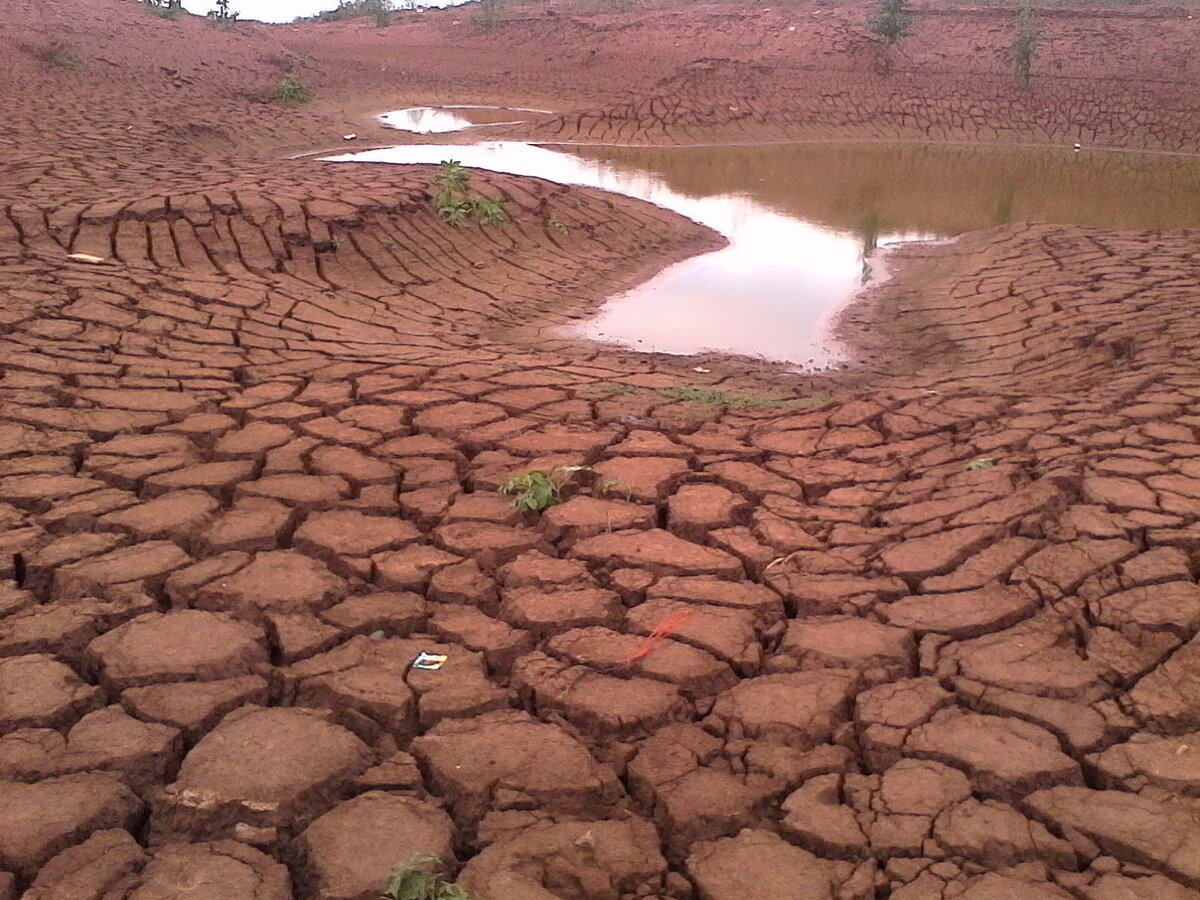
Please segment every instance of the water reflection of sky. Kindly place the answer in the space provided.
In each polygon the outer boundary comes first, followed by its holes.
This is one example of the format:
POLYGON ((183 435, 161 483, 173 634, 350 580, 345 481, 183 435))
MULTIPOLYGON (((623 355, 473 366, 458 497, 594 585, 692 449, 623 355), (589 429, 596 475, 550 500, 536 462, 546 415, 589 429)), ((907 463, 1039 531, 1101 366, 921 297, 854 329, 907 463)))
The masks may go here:
MULTIPOLYGON (((839 348, 827 333, 830 315, 861 285, 863 273, 863 237, 829 229, 772 210, 741 191, 694 197, 675 191, 656 173, 522 143, 492 142, 472 145, 418 145, 388 148, 332 158, 336 160, 431 164, 452 158, 467 166, 603 189, 654 203, 709 227, 729 239, 729 247, 674 264, 646 283, 605 303, 596 316, 570 329, 574 335, 622 344, 639 350, 683 354, 714 350, 813 366, 825 366, 840 358, 839 348)), ((879 235, 881 243, 895 236, 879 235)))
POLYGON ((459 131, 482 124, 514 124, 521 121, 523 117, 538 111, 484 106, 454 106, 437 108, 429 107, 413 107, 383 114, 378 118, 385 124, 396 129, 423 134, 438 134, 459 131))

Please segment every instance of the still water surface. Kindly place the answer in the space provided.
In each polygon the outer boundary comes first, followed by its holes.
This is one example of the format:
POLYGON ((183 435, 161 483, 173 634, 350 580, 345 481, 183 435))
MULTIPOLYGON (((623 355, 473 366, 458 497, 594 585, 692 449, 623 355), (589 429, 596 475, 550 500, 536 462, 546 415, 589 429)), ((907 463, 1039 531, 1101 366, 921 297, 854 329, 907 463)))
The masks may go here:
POLYGON ((438 134, 454 132, 481 125, 518 124, 530 116, 545 111, 489 106, 450 106, 446 107, 417 107, 398 110, 378 116, 381 122, 396 129, 421 134, 438 134))
POLYGON ((893 242, 947 238, 971 230, 1025 220, 1138 229, 1200 227, 1200 160, 1086 152, 922 145, 806 144, 678 148, 631 148, 491 142, 469 145, 411 145, 337 156, 332 160, 430 164, 453 158, 467 166, 598 188, 654 203, 708 226, 729 239, 728 247, 672 265, 644 284, 607 301, 595 316, 566 329, 570 334, 647 351, 684 354, 713 351, 765 358, 813 370, 839 364, 844 354, 831 335, 833 317, 869 278, 875 249, 893 242))

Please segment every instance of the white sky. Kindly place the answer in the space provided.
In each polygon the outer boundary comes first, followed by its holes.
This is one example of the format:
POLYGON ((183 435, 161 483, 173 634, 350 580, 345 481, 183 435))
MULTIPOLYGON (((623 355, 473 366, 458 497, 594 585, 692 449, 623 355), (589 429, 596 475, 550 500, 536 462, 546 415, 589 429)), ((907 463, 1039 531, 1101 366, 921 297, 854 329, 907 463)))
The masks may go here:
MULTIPOLYGON (((269 22, 290 22, 299 16, 310 16, 323 11, 335 8, 338 4, 337 0, 231 0, 231 10, 239 13, 241 19, 252 19, 269 22)), ((216 6, 215 0, 183 0, 183 6, 190 12, 203 15, 216 6)), ((419 5, 451 5, 447 0, 420 0, 419 5)))

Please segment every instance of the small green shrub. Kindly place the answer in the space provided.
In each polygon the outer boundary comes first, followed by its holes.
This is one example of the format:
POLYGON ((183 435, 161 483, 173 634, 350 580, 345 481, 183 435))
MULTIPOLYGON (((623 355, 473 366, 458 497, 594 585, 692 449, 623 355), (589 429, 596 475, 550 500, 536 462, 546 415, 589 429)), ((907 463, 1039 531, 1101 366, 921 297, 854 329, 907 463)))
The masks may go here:
POLYGON ((559 233, 567 233, 570 229, 567 224, 556 218, 550 218, 546 223, 548 228, 559 233))
POLYGON ((281 81, 277 89, 277 96, 279 101, 287 105, 297 105, 309 102, 311 95, 309 89, 300 81, 292 75, 287 75, 281 81))
POLYGON ((591 470, 591 466, 561 466, 550 470, 535 470, 513 476, 499 486, 498 491, 503 494, 514 496, 511 504, 514 508, 524 512, 539 512, 562 502, 562 490, 572 475, 578 472, 591 470))
POLYGON ((439 165, 439 170, 434 180, 439 190, 449 193, 456 193, 465 191, 469 183, 469 174, 457 160, 444 160, 439 165))
POLYGON ((881 0, 876 13, 868 22, 868 29, 886 39, 888 43, 894 43, 900 38, 909 34, 912 17, 907 5, 907 0, 881 0))
POLYGON ((504 198, 488 197, 471 192, 469 188, 469 174, 457 161, 449 160, 440 163, 438 172, 434 178, 433 208, 441 220, 457 228, 472 221, 485 226, 505 224, 508 220, 504 198))
POLYGON ((474 204, 474 213, 477 220, 481 225, 498 225, 505 224, 508 220, 504 207, 505 202, 503 198, 497 198, 481 196, 477 196, 473 198, 474 204))
POLYGON ((976 459, 966 465, 966 471, 978 471, 990 468, 996 466, 996 460, 992 458, 985 457, 976 459))
POLYGON ((439 858, 431 856, 415 856, 395 867, 381 895, 381 900, 471 900, 465 889, 447 880, 437 869, 442 863, 439 858))
POLYGON ((1027 87, 1031 79, 1033 61, 1040 38, 1040 32, 1032 8, 1026 4, 1021 10, 1018 22, 1018 30, 1011 49, 1016 79, 1027 87))

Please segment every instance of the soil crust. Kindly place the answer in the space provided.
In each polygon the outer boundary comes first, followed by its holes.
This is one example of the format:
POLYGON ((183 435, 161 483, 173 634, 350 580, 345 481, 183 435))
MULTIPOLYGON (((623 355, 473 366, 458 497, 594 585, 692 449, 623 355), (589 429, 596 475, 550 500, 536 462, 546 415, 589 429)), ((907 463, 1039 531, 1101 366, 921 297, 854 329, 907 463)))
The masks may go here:
POLYGON ((551 330, 666 265, 720 244, 713 232, 647 203, 527 178, 473 172, 475 189, 508 198, 509 224, 452 228, 431 211, 432 168, 332 164, 290 154, 417 139, 372 123, 374 113, 420 103, 493 103, 554 111, 476 133, 491 138, 662 144, 858 139, 1103 145, 1179 153, 1200 151, 1200 33, 1186 6, 1055 7, 1038 14, 1043 38, 1029 87, 1011 78, 1012 8, 919 8, 913 35, 887 46, 866 30, 867 6, 513 4, 488 28, 467 8, 397 14, 394 23, 217 28, 199 18, 162 19, 127 0, 11 0, 1 12, 0 175, 0 898, 130 897, 375 898, 395 863, 430 853, 479 900, 592 900, 784 898, 1182 898, 1200 896, 1200 318, 1200 233, 1017 224, 894 250, 891 275, 845 312, 839 326, 858 357, 846 372, 806 377, 744 360, 655 356, 558 339, 551 330), (563 502, 542 513, 516 508, 495 489, 529 471, 553 473, 563 502), (284 107, 273 92, 289 74, 313 90, 311 104, 284 107))

